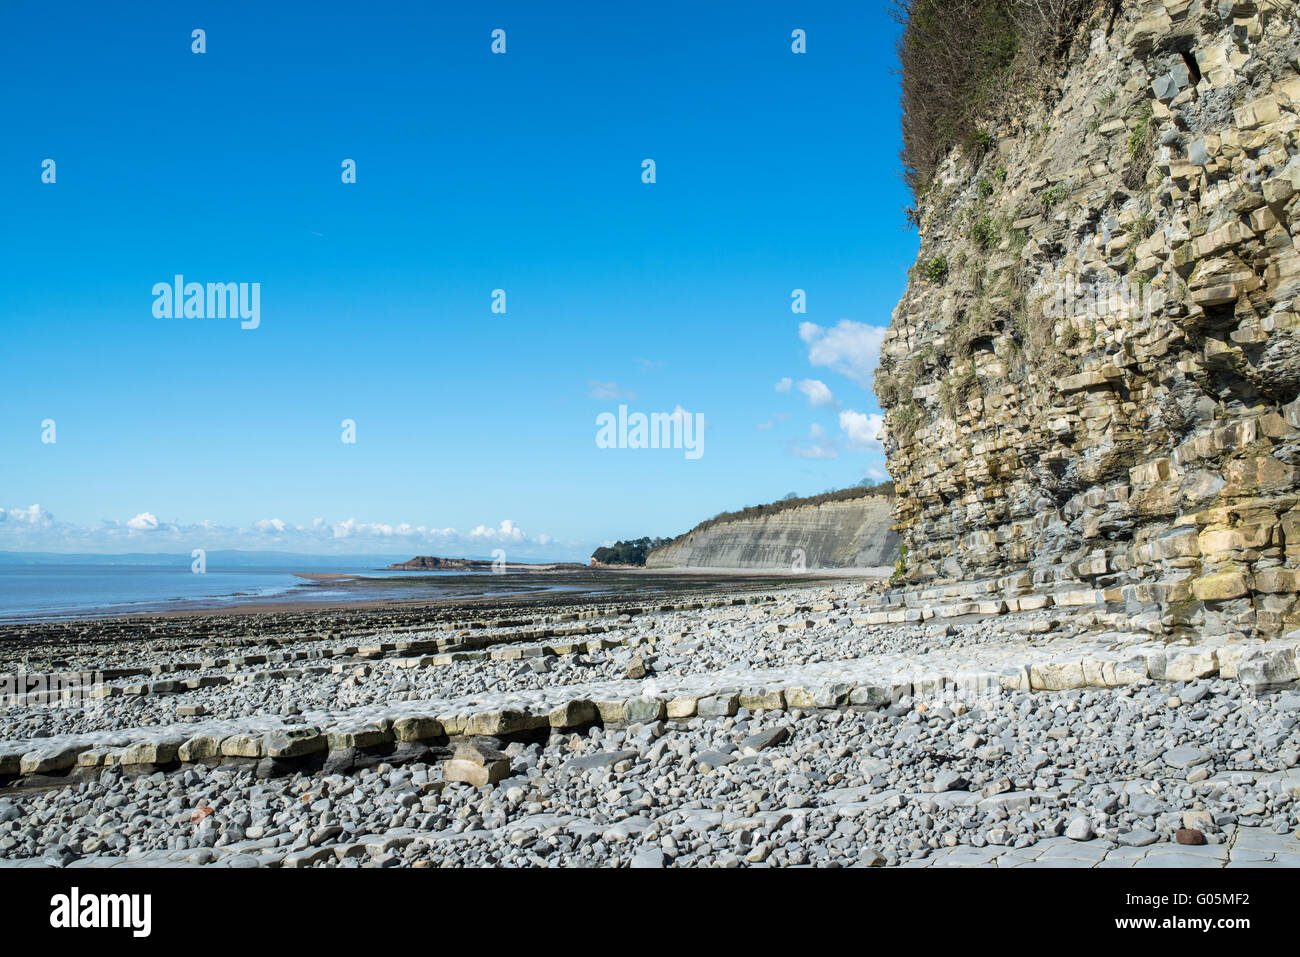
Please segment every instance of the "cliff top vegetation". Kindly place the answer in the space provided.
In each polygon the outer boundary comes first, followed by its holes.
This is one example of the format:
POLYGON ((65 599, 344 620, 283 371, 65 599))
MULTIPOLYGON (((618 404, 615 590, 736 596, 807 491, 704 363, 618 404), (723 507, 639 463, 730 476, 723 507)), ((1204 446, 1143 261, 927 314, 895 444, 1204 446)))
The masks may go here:
POLYGON ((634 540, 616 542, 612 545, 599 547, 593 552, 591 559, 600 565, 633 566, 644 566, 648 554, 654 549, 670 543, 670 538, 653 538, 647 536, 634 540))
POLYGON ((986 127, 999 113, 1025 97, 1041 96, 1054 85, 1060 65, 1080 24, 1090 12, 1103 8, 1103 0, 892 0, 892 16, 904 27, 898 42, 901 88, 903 148, 901 155, 904 177, 918 200, 924 195, 946 153, 958 144, 978 155, 992 146, 992 137, 986 127))

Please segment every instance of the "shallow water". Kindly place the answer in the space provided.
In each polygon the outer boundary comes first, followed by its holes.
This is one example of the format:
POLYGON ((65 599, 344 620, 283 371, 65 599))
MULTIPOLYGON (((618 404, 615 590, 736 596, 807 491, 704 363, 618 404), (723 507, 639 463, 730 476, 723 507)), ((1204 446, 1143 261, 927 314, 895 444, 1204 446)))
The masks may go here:
POLYGON ((273 599, 301 589, 305 582, 287 569, 275 568, 212 569, 203 574, 194 574, 188 566, 140 565, 36 564, 0 566, 0 621, 81 616, 91 614, 125 614, 137 611, 214 607, 242 601, 273 599))
MULTIPOLYGON (((613 570, 568 569, 544 572, 395 572, 376 568, 244 567, 192 573, 187 565, 48 564, 0 565, 0 623, 192 611, 237 612, 243 608, 306 605, 342 606, 380 602, 428 602, 493 595, 580 593, 645 594, 676 593, 717 586, 727 575, 646 574, 613 570), (308 574, 350 576, 345 578, 307 579, 308 574)), ((736 579, 737 584, 757 586, 768 577, 750 574, 736 579)), ((791 576, 776 574, 772 581, 789 581, 791 576)))

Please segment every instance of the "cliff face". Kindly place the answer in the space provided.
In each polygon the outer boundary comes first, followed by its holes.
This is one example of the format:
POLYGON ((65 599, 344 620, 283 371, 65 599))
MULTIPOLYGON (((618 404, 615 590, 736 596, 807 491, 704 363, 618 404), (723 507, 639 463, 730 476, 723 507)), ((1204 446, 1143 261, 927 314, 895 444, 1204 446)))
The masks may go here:
POLYGON ((760 517, 720 522, 691 532, 669 545, 652 552, 647 559, 647 567, 682 567, 769 568, 773 569, 869 567, 892 566, 899 555, 899 537, 892 529, 892 499, 882 495, 799 507, 760 517))
POLYGON ((1300 625, 1300 339, 1300 34, 1295 1, 1169 0, 1102 8, 1075 46, 1057 97, 990 133, 979 156, 954 151, 920 205, 921 253, 885 341, 876 387, 890 431, 887 448, 909 583, 1004 578, 1017 588, 1095 588, 1113 610, 1127 610, 1139 626, 1170 635, 1190 628, 1230 634, 1274 634, 1300 625))

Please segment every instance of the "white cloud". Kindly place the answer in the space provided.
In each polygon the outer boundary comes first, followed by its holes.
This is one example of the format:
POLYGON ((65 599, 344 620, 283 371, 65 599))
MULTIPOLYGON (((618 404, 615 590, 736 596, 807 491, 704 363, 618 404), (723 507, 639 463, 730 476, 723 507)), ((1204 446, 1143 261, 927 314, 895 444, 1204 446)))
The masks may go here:
POLYGON ((455 539, 458 535, 454 528, 439 529, 405 523, 394 525, 386 523, 363 523, 351 518, 328 526, 319 519, 315 520, 310 528, 299 526, 294 531, 303 532, 324 530, 335 539, 405 539, 430 541, 440 539, 455 539))
POLYGON ((790 453, 799 458, 819 460, 829 460, 838 458, 839 453, 837 448, 832 443, 827 445, 815 444, 808 446, 793 446, 790 453))
POLYGON ((884 452, 881 443, 885 426, 883 416, 877 413, 863 413, 851 410, 842 410, 839 415, 839 426, 846 435, 849 447, 856 450, 865 451, 884 452))
POLYGON ((816 422, 810 426, 809 435, 809 444, 802 446, 796 444, 790 447, 790 453, 796 457, 807 459, 824 460, 836 459, 839 455, 838 444, 833 440, 828 440, 825 428, 816 422))
POLYGON ((781 393, 785 393, 790 392, 793 385, 793 380, 789 377, 782 377, 774 386, 774 391, 781 393))
POLYGON ((871 387, 886 329, 845 319, 828 330, 811 322, 802 322, 799 327, 799 336, 809 348, 809 360, 812 365, 826 367, 846 376, 867 390, 871 387))
POLYGON ((464 535, 452 527, 437 527, 406 523, 366 523, 353 518, 332 522, 319 517, 301 526, 279 518, 261 519, 243 527, 225 526, 206 520, 190 524, 162 521, 153 512, 144 511, 126 520, 106 519, 96 526, 56 522, 52 513, 38 505, 27 508, 0 508, 0 549, 43 551, 129 552, 147 534, 150 548, 170 547, 181 553, 197 547, 209 549, 261 549, 269 546, 314 554, 355 553, 356 549, 372 546, 423 554, 475 551, 487 544, 511 543, 521 558, 549 545, 580 550, 582 543, 558 540, 547 534, 528 536, 510 519, 494 527, 480 525, 464 535))
POLYGON ((805 379, 798 382, 797 389, 808 397, 809 407, 816 408, 834 407, 838 404, 829 388, 819 380, 805 379))
POLYGON ((502 520, 497 529, 480 525, 471 530, 469 534, 471 539, 477 539, 504 542, 522 542, 525 538, 524 533, 510 520, 502 520))
POLYGON ((51 525, 53 521, 53 514, 38 504, 34 504, 27 508, 14 508, 7 510, 0 507, 0 522, 11 522, 29 526, 42 527, 51 525))
POLYGON ((160 523, 156 516, 150 512, 142 512, 128 520, 125 524, 126 527, 134 531, 153 531, 159 528, 160 523))

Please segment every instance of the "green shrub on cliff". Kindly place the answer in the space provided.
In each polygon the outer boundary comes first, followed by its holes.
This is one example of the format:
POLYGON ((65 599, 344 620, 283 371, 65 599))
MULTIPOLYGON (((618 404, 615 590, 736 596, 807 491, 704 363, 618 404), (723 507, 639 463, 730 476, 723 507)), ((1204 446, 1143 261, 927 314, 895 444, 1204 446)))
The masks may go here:
POLYGON ((1135 190, 1141 186, 1145 179, 1152 160, 1154 144, 1153 138, 1152 107, 1149 103, 1143 103, 1134 112, 1134 124, 1126 143, 1129 162, 1123 180, 1126 186, 1135 190))
POLYGON ((1049 210, 1065 200, 1069 195, 1069 187, 1063 183, 1059 183, 1046 189, 1039 193, 1039 198, 1044 211, 1049 210))
POLYGON ((906 572, 906 556, 909 552, 906 543, 900 545, 900 553, 895 563, 891 583, 896 584, 901 583, 905 576, 906 572))
POLYGON ((893 412, 891 427, 900 441, 910 440, 921 418, 921 408, 914 400, 910 399, 903 404, 896 407, 893 412))
POLYGON ((995 245, 1000 237, 1000 231, 994 220, 988 216, 984 216, 972 225, 971 238, 983 249, 987 249, 995 245))
POLYGON ((933 282, 940 282, 947 276, 949 269, 947 261, 944 256, 936 256, 927 262, 924 267, 924 274, 927 279, 933 282))
POLYGON ((1127 142, 1128 154, 1131 160, 1137 159, 1148 147, 1148 134, 1150 121, 1152 114, 1152 108, 1149 104, 1145 104, 1136 111, 1134 128, 1131 132, 1127 142))

